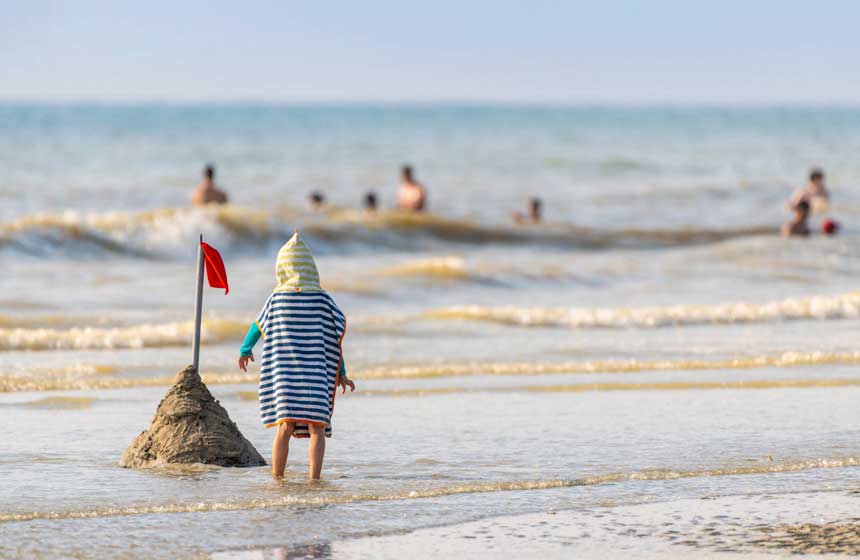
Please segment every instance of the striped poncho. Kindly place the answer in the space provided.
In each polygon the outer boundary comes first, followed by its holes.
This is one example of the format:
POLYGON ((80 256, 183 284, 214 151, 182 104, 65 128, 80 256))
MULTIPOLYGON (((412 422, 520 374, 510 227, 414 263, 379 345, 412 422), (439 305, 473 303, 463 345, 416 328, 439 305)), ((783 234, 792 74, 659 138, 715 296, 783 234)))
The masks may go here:
POLYGON ((278 284, 261 311, 256 324, 264 338, 259 387, 260 413, 263 424, 269 428, 285 422, 296 422, 294 437, 308 437, 308 424, 325 425, 325 436, 331 437, 331 420, 335 392, 342 366, 342 343, 346 327, 345 317, 333 300, 320 286, 319 277, 312 253, 297 232, 279 251, 276 269, 278 284))

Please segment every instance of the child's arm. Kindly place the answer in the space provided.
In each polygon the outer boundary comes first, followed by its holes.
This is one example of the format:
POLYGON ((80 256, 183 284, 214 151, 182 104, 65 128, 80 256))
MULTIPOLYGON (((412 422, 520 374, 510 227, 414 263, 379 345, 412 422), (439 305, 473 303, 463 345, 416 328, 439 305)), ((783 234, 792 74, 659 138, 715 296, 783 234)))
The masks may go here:
POLYGON ((238 361, 239 368, 243 371, 247 371, 247 366, 249 361, 254 361, 252 350, 253 348, 259 340, 262 334, 256 321, 250 327, 243 343, 240 349, 240 355, 238 361))
POLYGON ((342 357, 341 361, 339 375, 339 384, 342 389, 342 393, 345 393, 346 388, 348 385, 353 393, 355 390, 355 385, 353 381, 347 377, 345 366, 345 361, 342 357))

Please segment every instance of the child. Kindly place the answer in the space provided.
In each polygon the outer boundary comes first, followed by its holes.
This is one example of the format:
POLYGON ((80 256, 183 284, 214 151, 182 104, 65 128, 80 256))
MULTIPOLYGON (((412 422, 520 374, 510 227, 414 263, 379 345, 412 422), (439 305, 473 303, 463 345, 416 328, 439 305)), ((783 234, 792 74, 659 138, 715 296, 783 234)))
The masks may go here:
POLYGON ((376 193, 373 191, 369 191, 365 194, 364 201, 364 205, 365 211, 369 214, 376 214, 378 207, 378 201, 376 193))
POLYGON ((517 224, 521 225, 526 224, 537 224, 541 222, 542 206, 542 201, 538 198, 534 197, 529 200, 529 211, 525 214, 521 212, 517 211, 512 214, 513 221, 517 224))
POLYGON ((793 209, 795 216, 792 220, 783 225, 782 230, 783 237, 796 236, 809 236, 811 232, 808 223, 811 207, 810 203, 806 200, 801 200, 794 205, 793 209))
POLYGON ((277 427, 272 449, 272 472, 275 477, 283 476, 288 455, 290 437, 309 438, 310 479, 317 480, 320 476, 325 448, 325 437, 331 437, 331 418, 337 386, 354 391, 356 386, 346 375, 342 354, 342 344, 346 326, 344 315, 329 295, 321 288, 317 269, 310 251, 296 230, 292 238, 280 249, 276 265, 277 286, 265 304, 256 322, 252 324, 240 351, 239 368, 245 372, 249 361, 254 361, 252 350, 260 336, 264 337, 259 386, 260 412, 264 427, 277 427))
POLYGON ((315 212, 321 210, 325 207, 326 201, 324 194, 318 191, 312 191, 308 196, 308 206, 310 210, 315 212))

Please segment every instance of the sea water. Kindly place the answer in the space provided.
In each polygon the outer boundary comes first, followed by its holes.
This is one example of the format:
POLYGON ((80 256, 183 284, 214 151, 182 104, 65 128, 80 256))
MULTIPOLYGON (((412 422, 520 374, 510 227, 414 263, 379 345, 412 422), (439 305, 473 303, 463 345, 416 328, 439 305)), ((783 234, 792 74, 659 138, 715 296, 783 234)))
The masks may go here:
POLYGON ((348 538, 548 510, 594 511, 664 502, 683 512, 700 498, 808 493, 820 500, 855 488, 860 462, 856 331, 860 314, 858 228, 860 216, 860 111, 852 108, 323 106, 5 106, 0 114, 0 556, 190 556, 237 550, 300 547, 348 538), (344 355, 357 393, 338 396, 322 484, 308 485, 305 442, 294 443, 285 480, 274 482, 266 468, 231 469, 197 466, 131 471, 116 466, 122 451, 147 424, 174 374, 190 362, 197 235, 220 250, 227 265, 231 294, 206 289, 201 370, 211 389, 254 445, 267 456, 272 434, 260 425, 255 397, 256 363, 247 374, 235 367, 240 341, 274 284, 274 256, 296 227, 315 251, 323 283, 349 316, 344 355), (838 237, 784 240, 776 232, 789 215, 784 204, 812 166, 824 166, 834 198, 827 215, 844 225, 838 237), (399 165, 412 164, 429 191, 428 216, 393 213, 399 165), (227 207, 188 209, 187 198, 205 162, 217 164, 217 180, 232 198, 227 207), (545 223, 515 227, 509 217, 534 195, 544 202, 545 223), (384 207, 376 216, 361 211, 361 198, 373 189, 384 207), (304 201, 311 190, 325 193, 329 205, 312 213, 304 201))

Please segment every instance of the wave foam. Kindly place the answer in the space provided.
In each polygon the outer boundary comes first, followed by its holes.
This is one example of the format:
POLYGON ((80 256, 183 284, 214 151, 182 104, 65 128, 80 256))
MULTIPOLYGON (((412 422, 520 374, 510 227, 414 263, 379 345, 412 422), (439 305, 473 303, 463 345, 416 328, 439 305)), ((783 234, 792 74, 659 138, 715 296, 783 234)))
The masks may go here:
MULTIPOLYGON (((409 365, 377 367, 353 370, 350 375, 357 379, 416 379, 488 375, 509 376, 526 376, 559 374, 630 373, 664 371, 739 370, 771 367, 790 367, 841 364, 860 365, 860 352, 787 352, 782 354, 754 356, 709 360, 598 360, 582 362, 515 362, 511 363, 483 362, 449 363, 413 366, 409 365)), ((135 387, 170 386, 176 380, 174 375, 147 377, 115 377, 120 368, 108 365, 79 364, 66 368, 41 370, 24 374, 0 374, 0 392, 130 388, 135 387)), ((203 373, 206 384, 242 384, 257 383, 256 373, 240 374, 221 372, 203 373)), ((785 387, 804 382, 814 386, 827 386, 852 385, 851 380, 797 380, 775 381, 785 387)), ((730 388, 726 382, 714 388, 730 388)), ((706 388, 700 384, 688 388, 706 388)), ((433 389, 419 390, 429 394, 433 389)), ((246 396, 257 398, 255 393, 246 396)), ((765 380, 758 385, 772 382, 765 380)))
MULTIPOLYGON (((405 397, 420 396, 445 395, 463 393, 570 393, 632 391, 672 391, 695 390, 738 390, 751 389, 756 390, 782 388, 798 389, 811 388, 860 387, 860 379, 767 379, 761 380, 751 379, 739 381, 719 381, 709 382, 681 381, 646 383, 588 383, 557 385, 537 385, 490 387, 430 387, 420 388, 363 390, 358 395, 363 397, 384 396, 401 396, 405 397)), ((256 400, 256 394, 240 394, 240 398, 256 400)))
MULTIPOLYGON (((0 328, 0 351, 29 350, 74 350, 158 348, 178 346, 189 344, 193 330, 193 321, 159 324, 149 324, 125 327, 102 328, 92 327, 63 329, 45 328, 0 328)), ((203 343, 212 343, 242 336, 248 324, 235 321, 216 319, 208 319, 203 322, 202 339, 203 343)))
POLYGON ((375 215, 346 211, 335 211, 303 217, 286 207, 262 210, 230 206, 200 208, 163 208, 140 212, 110 212, 99 214, 81 214, 74 212, 29 215, 0 225, 0 246, 29 254, 67 254, 72 250, 85 253, 112 254, 144 258, 162 257, 179 250, 200 231, 224 244, 280 243, 290 237, 294 227, 301 227, 308 236, 316 238, 323 250, 335 245, 342 246, 376 248, 383 246, 401 249, 421 247, 429 242, 446 242, 476 244, 544 244, 570 248, 657 247, 711 243, 741 237, 775 234, 773 227, 750 227, 720 230, 685 228, 674 230, 629 229, 613 231, 594 230, 569 224, 549 224, 525 228, 481 224, 468 219, 452 219, 430 214, 416 214, 391 211, 375 215))
POLYGON ((382 269, 375 273, 381 276, 404 277, 419 277, 424 276, 445 279, 452 279, 457 280, 469 278, 470 274, 466 270, 464 260, 460 257, 449 256, 416 260, 403 263, 382 269))
POLYGON ((0 513, 0 523, 46 520, 87 519, 151 514, 238 511, 284 508, 311 505, 324 505, 425 499, 464 494, 559 489, 631 481, 650 481, 708 477, 770 474, 802 471, 815 469, 851 467, 860 465, 860 457, 821 459, 810 459, 787 463, 771 463, 733 468, 702 470, 653 469, 621 473, 615 473, 575 479, 555 479, 466 483, 388 494, 320 494, 309 496, 287 496, 271 499, 257 499, 242 501, 176 503, 65 511, 42 511, 22 513, 0 513))
POLYGON ((426 312, 424 316, 431 319, 480 321, 520 326, 581 328, 645 328, 710 324, 756 323, 806 319, 839 319, 860 317, 860 292, 832 296, 817 296, 805 298, 793 298, 761 304, 753 303, 738 303, 703 305, 682 305, 635 308, 569 309, 549 308, 488 307, 475 305, 450 307, 426 312))

